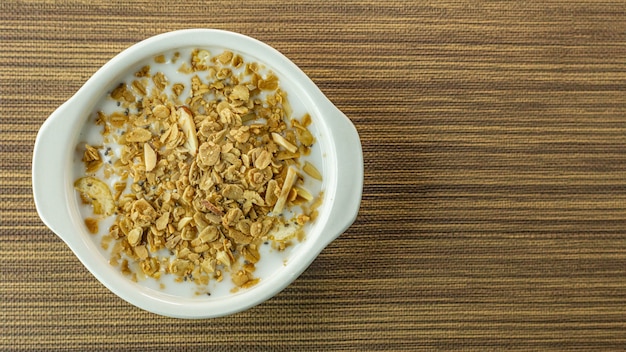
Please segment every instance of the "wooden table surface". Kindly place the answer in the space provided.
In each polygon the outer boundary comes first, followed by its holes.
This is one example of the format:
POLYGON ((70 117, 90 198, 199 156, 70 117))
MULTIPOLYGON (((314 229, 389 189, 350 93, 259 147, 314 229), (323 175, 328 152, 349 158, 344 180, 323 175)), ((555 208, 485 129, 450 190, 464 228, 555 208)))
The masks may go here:
POLYGON ((0 4, 0 350, 214 350, 218 351, 287 350, 620 350, 626 346, 626 1, 339 1, 152 1, 8 0, 0 4), (183 28, 216 28, 240 32, 266 42, 293 60, 354 123, 362 141, 365 165, 362 205, 356 222, 324 251, 294 283, 269 301, 242 313, 211 320, 180 320, 158 316, 131 306, 106 289, 80 263, 64 243, 40 221, 34 206, 31 185, 32 150, 37 130, 55 108, 71 97, 100 66, 133 43, 160 33, 183 28))

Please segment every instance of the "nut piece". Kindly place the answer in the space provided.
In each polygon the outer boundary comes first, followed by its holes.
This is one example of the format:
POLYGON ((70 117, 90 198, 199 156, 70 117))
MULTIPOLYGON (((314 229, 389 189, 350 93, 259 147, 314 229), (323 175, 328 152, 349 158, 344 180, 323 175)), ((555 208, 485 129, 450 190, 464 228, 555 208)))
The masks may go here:
POLYGON ((146 171, 152 171, 156 165, 157 159, 156 153, 155 152, 148 143, 144 143, 144 159, 146 171))
POLYGON ((309 162, 307 161, 306 161, 302 169, 308 175, 312 177, 317 180, 321 181, 322 180, 322 176, 315 166, 309 162))
POLYGON ((284 137, 277 133, 273 132, 271 134, 273 140, 278 144, 286 149, 292 153, 294 153, 297 151, 297 147, 290 142, 285 139, 284 137))
POLYGON ((94 177, 83 177, 74 182, 74 186, 80 193, 83 200, 93 205, 94 214, 100 215, 109 216, 115 211, 115 204, 110 189, 105 183, 94 177))
POLYGON ((288 167, 287 174, 278 199, 272 211, 273 214, 276 215, 280 214, 282 212, 292 187, 296 180, 298 175, 294 167, 288 167))
POLYGON ((191 112, 188 107, 183 106, 177 110, 179 117, 179 122, 181 129, 186 137, 186 141, 184 145, 189 151, 192 156, 196 155, 198 148, 198 141, 195 123, 194 123, 191 112))
POLYGON ((297 195, 301 197, 307 201, 311 201, 315 198, 310 194, 310 192, 304 188, 300 186, 294 186, 295 191, 296 189, 297 195))

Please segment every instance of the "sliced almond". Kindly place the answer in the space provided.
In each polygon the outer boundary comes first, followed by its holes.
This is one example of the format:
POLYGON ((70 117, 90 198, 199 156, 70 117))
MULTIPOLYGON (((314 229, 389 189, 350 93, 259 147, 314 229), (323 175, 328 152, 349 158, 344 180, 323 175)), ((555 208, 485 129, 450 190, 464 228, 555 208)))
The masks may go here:
POLYGON ((314 165, 307 161, 306 161, 303 167, 302 168, 305 173, 310 176, 320 181, 322 180, 322 176, 321 174, 314 165))
POLYGON ((157 158, 156 153, 148 143, 144 143, 144 157, 145 167, 147 172, 152 171, 156 165, 157 161, 157 158))
POLYGON ((191 111, 187 107, 183 106, 177 110, 179 117, 178 121, 183 132, 186 138, 184 145, 189 151, 192 156, 196 155, 198 148, 198 141, 196 128, 191 111))
POLYGON ((295 191, 296 189, 297 195, 301 197, 307 201, 309 201, 313 200, 313 196, 311 195, 309 191, 304 188, 300 186, 294 186, 295 191))
POLYGON ((294 153, 297 151, 297 147, 293 144, 285 139, 284 137, 277 133, 273 132, 272 131, 271 135, 274 142, 286 149, 292 153, 294 153))
POLYGON ((289 167, 279 196, 277 201, 272 211, 273 214, 276 215, 280 214, 283 210, 285 204, 290 193, 292 187, 296 180, 298 176, 297 172, 294 167, 289 167))

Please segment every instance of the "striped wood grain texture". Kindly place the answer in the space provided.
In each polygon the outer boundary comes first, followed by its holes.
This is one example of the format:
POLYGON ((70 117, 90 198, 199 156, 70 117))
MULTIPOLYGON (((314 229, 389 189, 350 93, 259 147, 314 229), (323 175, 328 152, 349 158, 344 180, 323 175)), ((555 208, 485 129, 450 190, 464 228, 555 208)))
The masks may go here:
POLYGON ((0 349, 7 350, 288 350, 618 350, 626 344, 626 1, 302 1, 134 1, 6 1, 0 2, 0 349), (328 247, 300 278, 269 302, 235 316, 203 321, 183 321, 156 316, 132 307, 108 291, 87 272, 60 239, 39 222, 31 195, 30 171, 33 143, 39 127, 52 111, 71 96, 97 68, 120 51, 142 39, 165 31, 193 27, 216 28, 238 31, 269 43, 297 63, 355 124, 361 136, 365 162, 365 184, 360 215, 352 227, 328 247))

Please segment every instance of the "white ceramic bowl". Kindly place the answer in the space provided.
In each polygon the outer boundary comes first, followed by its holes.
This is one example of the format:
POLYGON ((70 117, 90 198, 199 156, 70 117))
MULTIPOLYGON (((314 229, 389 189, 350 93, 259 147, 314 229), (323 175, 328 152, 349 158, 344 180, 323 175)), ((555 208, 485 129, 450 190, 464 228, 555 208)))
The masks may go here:
POLYGON ((65 242, 90 272, 109 289, 123 299, 138 307, 161 315, 184 318, 207 318, 227 315, 241 311, 267 300, 282 290, 300 275, 326 246, 348 228, 356 218, 360 204, 363 182, 363 163, 361 145, 356 129, 347 117, 330 102, 309 78, 293 63, 279 52, 264 43, 240 34, 213 29, 189 29, 162 34, 137 43, 116 56, 95 73, 76 94, 52 113, 42 126, 35 141, 32 172, 34 198, 37 210, 43 222, 65 242), (222 47, 254 58, 277 74, 290 99, 299 98, 310 114, 317 131, 316 138, 323 156, 321 160, 324 180, 324 199, 317 219, 309 229, 305 240, 298 245, 284 265, 252 287, 220 297, 184 297, 139 285, 121 274, 119 268, 110 265, 85 227, 73 185, 75 178, 72 161, 80 132, 98 102, 131 70, 161 53, 184 47, 222 47))

